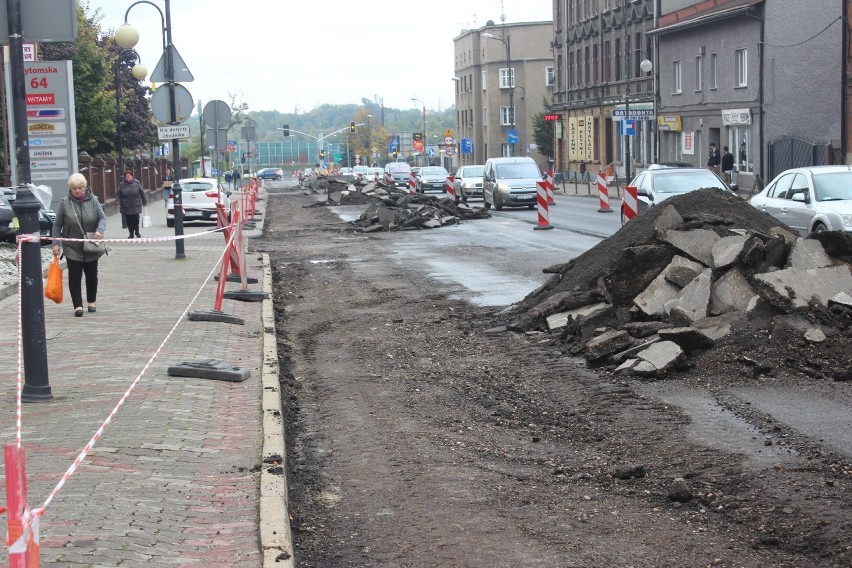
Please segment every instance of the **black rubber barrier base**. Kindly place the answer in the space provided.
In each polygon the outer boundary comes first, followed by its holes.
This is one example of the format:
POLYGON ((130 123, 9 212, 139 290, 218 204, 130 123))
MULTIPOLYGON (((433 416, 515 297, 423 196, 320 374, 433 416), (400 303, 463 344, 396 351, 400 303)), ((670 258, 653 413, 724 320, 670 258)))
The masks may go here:
POLYGON ((250 375, 250 370, 246 368, 236 367, 227 364, 221 361, 212 359, 206 359, 197 361, 185 362, 169 367, 167 371, 169 376, 174 376, 199 378, 232 382, 241 382, 246 380, 250 375))
POLYGON ((258 302, 269 298, 269 294, 265 292, 250 291, 225 291, 222 298, 237 300, 247 302, 258 302))
MULTIPOLYGON (((229 274, 226 279, 226 282, 241 282, 241 276, 234 274, 229 274)), ((247 277, 247 284, 254 284, 258 283, 258 279, 251 277, 247 277)), ((219 275, 215 275, 214 278, 217 282, 219 279, 219 275)))
POLYGON ((245 321, 243 319, 236 316, 219 311, 213 310, 208 311, 192 311, 187 314, 188 319, 192 321, 208 321, 244 325, 245 321))

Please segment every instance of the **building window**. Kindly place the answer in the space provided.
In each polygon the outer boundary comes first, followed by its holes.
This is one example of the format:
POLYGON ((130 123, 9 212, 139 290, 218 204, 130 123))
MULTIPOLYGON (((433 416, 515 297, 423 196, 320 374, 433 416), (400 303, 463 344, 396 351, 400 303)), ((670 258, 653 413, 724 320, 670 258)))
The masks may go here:
POLYGON ((514 125, 514 115, 513 108, 508 106, 500 106, 500 124, 504 126, 510 125, 514 125))
POLYGON ((747 49, 737 49, 735 52, 735 64, 736 80, 735 87, 747 87, 747 49))
POLYGON ((672 94, 682 94, 682 60, 677 60, 673 62, 672 79, 672 94))
POLYGON ((555 82, 554 67, 552 66, 546 66, 545 69, 545 86, 553 86, 555 82))
POLYGON ((605 41, 603 49, 603 82, 609 82, 612 76, 611 71, 611 54, 610 41, 605 41))
POLYGON ((576 52, 576 61, 577 83, 577 87, 582 87, 584 83, 583 75, 582 58, 582 49, 578 49, 576 52))
POLYGON ((484 68, 481 73, 482 89, 482 91, 486 91, 486 87, 487 83, 486 78, 486 71, 484 68))
POLYGON ((614 76, 616 81, 621 80, 622 74, 622 62, 621 43, 621 39, 617 38, 615 41, 615 57, 614 76))
POLYGON ((567 58, 567 87, 569 90, 574 88, 574 58, 573 51, 569 51, 567 58))
POLYGON ((510 88, 515 86, 514 68, 500 68, 500 89, 510 88))
POLYGON ((482 125, 487 128, 488 124, 488 111, 487 107, 483 107, 482 110, 482 125))
POLYGON ((594 43, 592 50, 592 58, 593 80, 593 84, 597 84, 600 82, 599 77, 598 51, 598 45, 594 43))
POLYGON ((698 92, 702 90, 703 84, 703 56, 697 56, 695 60, 695 91, 698 92))
POLYGON ((591 81, 591 72, 590 64, 591 66, 590 54, 590 50, 588 46, 584 47, 584 70, 585 86, 589 86, 591 81))
POLYGON ((717 53, 714 52, 710 54, 710 86, 711 90, 716 89, 718 85, 717 80, 718 77, 717 72, 717 53))

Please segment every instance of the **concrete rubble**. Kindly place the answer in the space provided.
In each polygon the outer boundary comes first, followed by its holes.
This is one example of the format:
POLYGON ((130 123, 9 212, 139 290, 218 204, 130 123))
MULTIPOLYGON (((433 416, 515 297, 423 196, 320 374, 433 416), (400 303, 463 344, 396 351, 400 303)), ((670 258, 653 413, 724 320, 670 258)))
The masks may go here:
POLYGON ((456 203, 452 198, 423 194, 409 194, 407 190, 400 189, 386 184, 382 181, 364 181, 322 176, 312 176, 302 181, 301 186, 311 193, 324 193, 328 196, 325 202, 320 201, 317 205, 368 205, 363 213, 352 225, 364 232, 423 229, 429 229, 456 224, 464 220, 489 218, 490 214, 481 208, 474 208, 462 203, 456 203))
POLYGON ((726 344, 743 341, 746 336, 781 346, 789 344, 793 353, 803 345, 815 349, 834 340, 841 351, 852 333, 852 236, 845 233, 821 233, 802 238, 744 201, 710 190, 702 190, 670 199, 633 220, 606 241, 568 263, 549 267, 550 281, 502 314, 508 329, 518 331, 545 331, 570 354, 582 356, 593 366, 610 368, 614 373, 655 378, 664 377, 688 367, 692 357, 726 344))

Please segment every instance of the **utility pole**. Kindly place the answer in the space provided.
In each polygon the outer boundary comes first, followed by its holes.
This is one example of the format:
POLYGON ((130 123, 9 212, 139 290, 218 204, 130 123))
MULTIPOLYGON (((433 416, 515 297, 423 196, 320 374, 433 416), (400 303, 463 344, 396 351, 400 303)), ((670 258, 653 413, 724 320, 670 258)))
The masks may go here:
POLYGON ((628 47, 629 36, 627 27, 628 21, 627 13, 628 7, 628 0, 624 0, 622 21, 623 29, 623 36, 624 78, 624 90, 625 114, 622 125, 622 129, 624 141, 624 161, 625 183, 629 183, 631 178, 631 138, 628 133, 629 109, 629 85, 630 55, 628 47))

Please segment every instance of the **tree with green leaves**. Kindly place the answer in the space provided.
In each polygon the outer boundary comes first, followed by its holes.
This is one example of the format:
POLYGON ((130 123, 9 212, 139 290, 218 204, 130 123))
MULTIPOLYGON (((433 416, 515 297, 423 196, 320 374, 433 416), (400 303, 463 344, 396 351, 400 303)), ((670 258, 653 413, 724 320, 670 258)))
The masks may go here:
POLYGON ((550 103, 544 98, 543 103, 544 110, 538 113, 533 116, 533 138, 538 147, 538 151, 543 155, 552 158, 554 155, 554 125, 553 121, 545 121, 545 115, 550 113, 550 103))
POLYGON ((89 17, 83 5, 77 4, 77 20, 78 34, 75 42, 47 43, 41 45, 43 59, 48 61, 71 60, 74 80, 74 94, 78 150, 94 154, 111 150, 114 130, 114 110, 110 96, 111 90, 109 85, 111 77, 108 52, 102 48, 99 42, 100 31, 99 24, 102 17, 98 9, 89 17))

